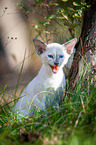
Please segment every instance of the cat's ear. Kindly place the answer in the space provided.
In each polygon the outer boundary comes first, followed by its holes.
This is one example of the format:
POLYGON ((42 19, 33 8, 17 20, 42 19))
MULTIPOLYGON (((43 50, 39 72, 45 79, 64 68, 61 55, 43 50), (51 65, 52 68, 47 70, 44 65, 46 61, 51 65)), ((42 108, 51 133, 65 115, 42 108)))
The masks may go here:
POLYGON ((36 38, 33 39, 33 40, 36 52, 39 56, 41 54, 46 50, 47 44, 36 38))
POLYGON ((72 54, 74 49, 74 47, 77 41, 77 38, 75 38, 63 44, 64 48, 65 46, 66 51, 68 54, 72 54))

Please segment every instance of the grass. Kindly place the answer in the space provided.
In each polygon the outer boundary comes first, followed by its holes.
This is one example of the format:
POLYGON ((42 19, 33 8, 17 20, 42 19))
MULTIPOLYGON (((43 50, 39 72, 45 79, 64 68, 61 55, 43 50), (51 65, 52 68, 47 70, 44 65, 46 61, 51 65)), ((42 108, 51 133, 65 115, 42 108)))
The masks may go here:
MULTIPOLYGON (((52 108, 47 115, 44 115, 44 112, 37 112, 31 117, 33 118, 27 118, 23 120, 20 123, 18 120, 18 116, 15 116, 11 111, 13 105, 11 100, 10 103, 5 102, 5 104, 1 104, 0 107, 0 145, 19 145, 23 144, 24 145, 41 144, 46 145, 44 144, 53 145, 95 145, 96 143, 96 94, 95 81, 92 82, 92 78, 94 81, 94 75, 88 75, 88 79, 87 81, 83 81, 82 74, 84 74, 84 72, 82 72, 79 79, 78 83, 76 87, 73 91, 70 91, 70 89, 68 89, 64 96, 64 99, 61 107, 59 108, 52 108)), ((0 98, 3 100, 6 87, 0 90, 0 98)))

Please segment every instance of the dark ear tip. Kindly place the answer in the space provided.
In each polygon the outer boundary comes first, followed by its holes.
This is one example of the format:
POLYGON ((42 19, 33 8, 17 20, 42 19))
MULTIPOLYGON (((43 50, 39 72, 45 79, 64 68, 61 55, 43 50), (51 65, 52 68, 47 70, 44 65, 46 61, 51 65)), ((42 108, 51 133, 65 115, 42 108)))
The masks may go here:
POLYGON ((47 44, 40 40, 36 38, 33 39, 34 44, 38 42, 42 44, 47 45, 47 44))

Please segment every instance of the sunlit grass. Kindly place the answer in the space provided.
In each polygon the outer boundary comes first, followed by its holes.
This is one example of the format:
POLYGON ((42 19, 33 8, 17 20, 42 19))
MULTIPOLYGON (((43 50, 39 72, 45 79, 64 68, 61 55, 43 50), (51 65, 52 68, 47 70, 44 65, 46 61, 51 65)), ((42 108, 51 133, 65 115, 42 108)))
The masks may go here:
MULTIPOLYGON (((73 91, 70 91, 70 89, 67 89, 61 106, 56 108, 52 108, 48 110, 47 114, 44 112, 37 112, 30 118, 26 118, 19 121, 19 116, 15 114, 11 111, 14 104, 15 99, 7 103, 6 100, 4 104, 0 104, 0 145, 4 145, 6 144, 11 145, 11 144, 15 145, 16 144, 21 145, 22 143, 27 145, 34 144, 54 144, 63 145, 61 144, 70 145, 95 145, 96 141, 96 136, 95 138, 96 132, 96 94, 95 81, 91 81, 94 79, 94 75, 88 74, 87 78, 89 78, 85 81, 83 81, 82 73, 83 74, 85 73, 83 72, 82 72, 79 79, 78 83, 73 91)), ((0 90, 0 99, 4 101, 4 93, 6 89, 6 86, 0 90)), ((17 97, 13 95, 13 99, 17 97)))

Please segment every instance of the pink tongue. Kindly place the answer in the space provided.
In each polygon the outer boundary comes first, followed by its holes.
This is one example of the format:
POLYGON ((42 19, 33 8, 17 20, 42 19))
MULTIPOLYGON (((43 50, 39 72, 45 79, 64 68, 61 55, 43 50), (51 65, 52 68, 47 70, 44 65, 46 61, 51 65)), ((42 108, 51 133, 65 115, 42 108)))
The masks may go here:
POLYGON ((55 73, 57 73, 58 68, 59 67, 55 66, 53 68, 52 66, 52 71, 55 73))

